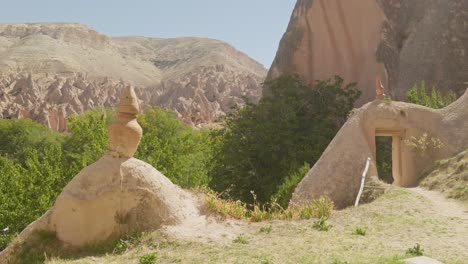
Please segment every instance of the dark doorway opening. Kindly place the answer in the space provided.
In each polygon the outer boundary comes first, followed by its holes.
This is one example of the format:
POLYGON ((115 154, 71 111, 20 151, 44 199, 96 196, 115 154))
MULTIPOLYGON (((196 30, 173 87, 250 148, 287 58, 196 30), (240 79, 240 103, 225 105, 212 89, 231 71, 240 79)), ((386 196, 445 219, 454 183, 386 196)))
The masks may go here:
POLYGON ((394 181, 392 167, 392 136, 376 136, 376 163, 379 179, 391 185, 394 181))

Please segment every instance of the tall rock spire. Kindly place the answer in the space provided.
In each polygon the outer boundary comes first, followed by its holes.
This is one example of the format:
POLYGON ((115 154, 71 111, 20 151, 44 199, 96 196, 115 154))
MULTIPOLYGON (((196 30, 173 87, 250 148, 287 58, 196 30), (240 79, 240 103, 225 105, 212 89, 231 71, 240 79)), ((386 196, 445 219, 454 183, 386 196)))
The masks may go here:
POLYGON ((118 158, 131 158, 135 154, 142 136, 142 129, 136 120, 136 116, 139 111, 139 104, 134 90, 132 86, 127 86, 123 89, 118 108, 118 118, 109 128, 108 132, 109 138, 109 151, 112 156, 118 158))

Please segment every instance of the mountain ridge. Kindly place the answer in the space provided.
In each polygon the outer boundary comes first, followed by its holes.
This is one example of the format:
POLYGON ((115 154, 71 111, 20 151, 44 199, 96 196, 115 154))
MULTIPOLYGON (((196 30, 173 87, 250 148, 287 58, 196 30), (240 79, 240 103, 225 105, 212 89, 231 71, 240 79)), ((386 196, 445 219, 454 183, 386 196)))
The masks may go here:
MULTIPOLYGON (((151 38, 139 36, 110 37, 80 23, 0 23, 0 114, 5 118, 30 117, 52 127, 58 127, 50 122, 49 112, 56 108, 62 109, 59 120, 71 114, 76 114, 97 106, 109 106, 114 104, 123 85, 131 84, 137 87, 143 105, 156 105, 175 110, 184 120, 195 125, 216 122, 234 107, 242 106, 244 96, 255 102, 261 97, 261 86, 267 71, 262 65, 223 41, 213 39, 193 37, 171 38, 151 38), (63 94, 74 95, 68 96, 69 102, 60 98, 63 94), (102 89, 110 89, 116 92, 98 92, 102 89), (95 98, 89 95, 102 96, 105 98, 95 98), (46 101, 49 105, 40 104, 46 101), (50 94, 55 94, 52 100, 50 94)), ((63 125, 59 125, 59 130, 67 129, 63 125)))

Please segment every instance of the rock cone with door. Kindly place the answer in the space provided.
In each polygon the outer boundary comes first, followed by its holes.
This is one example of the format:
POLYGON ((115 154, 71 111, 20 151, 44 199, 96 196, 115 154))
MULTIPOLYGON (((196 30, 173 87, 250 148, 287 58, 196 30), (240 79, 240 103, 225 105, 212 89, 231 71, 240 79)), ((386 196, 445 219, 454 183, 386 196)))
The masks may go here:
MULTIPOLYGON (((393 102, 389 99, 377 99, 356 110, 340 130, 317 162, 300 183, 294 193, 289 205, 300 205, 326 194, 333 200, 339 209, 351 205, 355 200, 360 186, 361 176, 369 156, 372 160, 368 174, 367 180, 377 177, 377 170, 375 164, 376 155, 375 136, 391 136, 393 140, 392 147, 392 161, 394 184, 399 186, 410 187, 417 185, 421 172, 436 160, 446 158, 464 150, 468 147, 468 89, 462 97, 447 107, 438 110, 403 102, 393 102)), ((378 92, 377 97, 381 98, 378 92)))

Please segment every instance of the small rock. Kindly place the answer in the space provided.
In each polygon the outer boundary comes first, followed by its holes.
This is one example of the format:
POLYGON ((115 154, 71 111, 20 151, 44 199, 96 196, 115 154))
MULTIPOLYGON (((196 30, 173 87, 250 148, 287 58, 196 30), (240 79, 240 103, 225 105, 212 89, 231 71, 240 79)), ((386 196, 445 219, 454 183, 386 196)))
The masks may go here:
POLYGON ((422 256, 421 257, 417 257, 406 259, 404 261, 405 263, 410 264, 443 264, 443 263, 428 257, 422 256))

